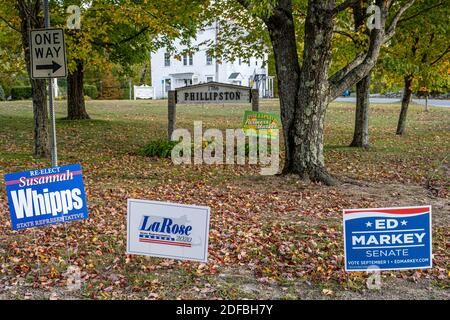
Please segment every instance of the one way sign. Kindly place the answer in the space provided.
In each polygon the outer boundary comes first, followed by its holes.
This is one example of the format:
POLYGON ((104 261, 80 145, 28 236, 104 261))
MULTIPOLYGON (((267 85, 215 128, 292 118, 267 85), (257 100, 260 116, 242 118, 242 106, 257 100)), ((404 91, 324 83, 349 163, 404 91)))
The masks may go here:
POLYGON ((64 31, 60 28, 53 28, 51 29, 46 29, 32 30, 30 34, 31 65, 32 75, 32 79, 49 78, 61 78, 67 76, 67 71, 65 47, 64 36, 64 31))

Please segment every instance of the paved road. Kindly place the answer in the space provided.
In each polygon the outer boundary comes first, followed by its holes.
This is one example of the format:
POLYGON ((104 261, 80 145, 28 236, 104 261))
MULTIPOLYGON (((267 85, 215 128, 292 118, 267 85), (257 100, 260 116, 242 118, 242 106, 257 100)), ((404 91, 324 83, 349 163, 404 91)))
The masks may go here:
MULTIPOLYGON (((371 103, 398 103, 402 100, 399 98, 381 98, 376 97, 372 98, 368 98, 371 103)), ((428 105, 430 106, 441 107, 445 107, 450 108, 450 100, 445 100, 429 99, 428 101, 428 105)), ((356 97, 340 97, 335 100, 335 101, 340 102, 356 102, 356 97)), ((425 105, 425 99, 413 99, 412 101, 417 104, 424 105, 425 105)))

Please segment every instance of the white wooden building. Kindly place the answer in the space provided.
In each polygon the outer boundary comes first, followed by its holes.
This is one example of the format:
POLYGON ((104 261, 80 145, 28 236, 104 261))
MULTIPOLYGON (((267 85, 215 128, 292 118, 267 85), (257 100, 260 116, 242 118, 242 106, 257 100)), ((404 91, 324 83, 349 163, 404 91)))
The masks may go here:
MULTIPOLYGON (((260 93, 260 97, 273 97, 273 77, 268 75, 267 64, 267 55, 262 59, 258 59, 253 57, 245 61, 239 58, 234 61, 223 61, 219 63, 213 58, 207 55, 206 48, 203 48, 191 55, 186 55, 182 57, 181 61, 170 55, 165 48, 161 48, 156 52, 151 54, 151 71, 152 87, 154 88, 156 98, 166 98, 168 91, 188 85, 209 82, 213 81, 234 84, 259 88, 260 93)), ((194 44, 198 44, 207 40, 211 40, 215 41, 217 37, 215 23, 197 34, 194 44)), ((175 44, 177 51, 185 49, 178 43, 175 44)))

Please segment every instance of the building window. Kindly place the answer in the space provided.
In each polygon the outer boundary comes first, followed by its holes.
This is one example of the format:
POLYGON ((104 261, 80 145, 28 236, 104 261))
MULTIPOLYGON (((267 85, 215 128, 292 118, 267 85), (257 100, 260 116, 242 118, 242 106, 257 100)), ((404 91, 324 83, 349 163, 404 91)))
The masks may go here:
POLYGON ((187 55, 187 54, 183 56, 183 64, 184 66, 191 65, 192 67, 193 63, 193 56, 191 55, 187 55))
POLYGON ((170 55, 169 53, 165 53, 164 56, 164 65, 167 66, 165 67, 170 66, 170 55))
POLYGON ((242 61, 242 59, 240 57, 238 60, 238 64, 241 65, 242 61))
POLYGON ((211 76, 207 76, 206 80, 207 78, 207 82, 213 82, 214 80, 215 79, 211 76))
POLYGON ((212 56, 211 56, 207 54, 206 57, 206 64, 208 65, 212 65, 213 61, 213 60, 212 56))
POLYGON ((166 92, 166 93, 171 90, 171 79, 165 79, 164 82, 165 82, 164 85, 164 92, 166 92))
POLYGON ((256 67, 258 64, 258 60, 256 58, 255 63, 256 67))

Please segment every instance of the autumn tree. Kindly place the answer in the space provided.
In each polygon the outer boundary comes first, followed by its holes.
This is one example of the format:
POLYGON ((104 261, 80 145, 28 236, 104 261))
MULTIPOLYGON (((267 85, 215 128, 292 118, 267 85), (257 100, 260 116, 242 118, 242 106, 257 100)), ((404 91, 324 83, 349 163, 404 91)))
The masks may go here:
POLYGON ((23 80, 28 78, 28 75, 24 59, 24 54, 19 27, 19 17, 9 17, 1 12, 0 21, 0 83, 6 90, 8 95, 11 87, 18 84, 23 80), (1 16, 7 21, 1 20, 1 16))
MULTIPOLYGON (((353 2, 351 6, 351 10, 345 10, 338 15, 334 32, 332 47, 334 48, 332 57, 331 72, 336 72, 346 65, 356 56, 362 54, 368 49, 370 37, 370 32, 368 25, 375 25, 374 16, 374 6, 369 7, 371 1, 363 0, 353 2)), ((371 80, 371 70, 366 76, 356 83, 356 104, 353 139, 349 146, 354 147, 363 147, 365 148, 369 146, 369 133, 368 129, 369 119, 369 91, 371 80)))
POLYGON ((450 14, 450 0, 441 1, 424 0, 418 2, 399 23, 397 34, 392 40, 390 45, 385 49, 386 53, 381 61, 382 72, 392 80, 402 79, 404 88, 396 134, 401 136, 405 131, 408 108, 414 89, 418 90, 421 86, 429 89, 444 90, 448 91, 450 86, 448 71, 450 64, 449 58, 450 48, 449 40, 450 32, 448 25, 448 18, 450 14))
POLYGON ((83 87, 84 79, 84 69, 88 66, 101 64, 105 61, 116 63, 122 66, 128 66, 145 61, 148 57, 150 52, 178 37, 192 36, 196 27, 196 17, 208 1, 204 0, 187 1, 175 0, 148 1, 142 0, 121 0, 115 1, 105 0, 97 1, 67 0, 55 0, 53 8, 56 25, 62 27, 66 27, 66 20, 69 15, 64 13, 69 5, 78 5, 81 11, 81 28, 66 30, 69 66, 69 73, 67 81, 68 119, 85 119, 89 118, 85 108, 83 87))
POLYGON ((325 169, 323 150, 323 135, 325 115, 328 104, 341 94, 345 89, 350 87, 367 76, 376 63, 382 45, 394 34, 397 23, 404 12, 413 4, 414 0, 402 1, 380 0, 374 1, 380 10, 378 27, 371 30, 367 50, 331 76, 329 74, 332 46, 333 32, 335 28, 337 15, 355 4, 357 0, 348 0, 337 3, 333 0, 319 1, 309 0, 303 13, 305 26, 302 57, 300 65, 296 38, 294 13, 292 0, 265 1, 237 0, 252 16, 261 18, 268 30, 274 53, 279 90, 281 114, 285 141, 285 161, 283 173, 299 174, 302 178, 332 184, 336 182, 325 169))
MULTIPOLYGON (((367 148, 369 145, 369 95, 371 75, 371 69, 369 73, 356 83, 356 101, 355 120, 353 140, 349 145, 353 147, 362 147, 367 148)), ((358 1, 352 5, 354 20, 355 31, 361 31, 363 34, 367 35, 365 44, 367 44, 370 36, 369 31, 366 26, 368 1, 358 1)), ((361 46, 361 42, 355 41, 355 46, 361 46)))
MULTIPOLYGON (((20 34, 22 48, 24 53, 24 58, 32 89, 33 100, 34 132, 34 156, 39 157, 48 157, 50 154, 50 150, 48 136, 48 123, 47 100, 46 84, 45 80, 37 80, 31 78, 30 61, 30 51, 29 34, 30 30, 44 27, 44 22, 42 1, 38 0, 19 0, 3 3, 0 7, 0 21, 20 34)), ((8 40, 14 41, 13 37, 8 40)))

